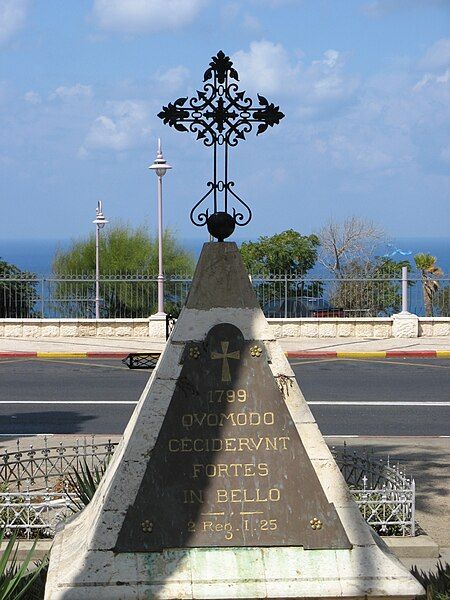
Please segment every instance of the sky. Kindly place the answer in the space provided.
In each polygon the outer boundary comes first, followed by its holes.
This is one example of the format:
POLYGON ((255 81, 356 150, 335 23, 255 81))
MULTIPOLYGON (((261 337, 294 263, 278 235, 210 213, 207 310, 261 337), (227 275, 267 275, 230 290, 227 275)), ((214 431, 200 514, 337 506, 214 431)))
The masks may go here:
POLYGON ((257 137, 254 131, 230 153, 230 175, 240 196, 252 207, 253 220, 235 235, 249 239, 293 228, 305 235, 316 231, 330 219, 338 221, 354 215, 376 222, 392 237, 448 237, 450 222, 450 0, 76 0, 0 0, 0 240, 77 238, 92 231, 97 201, 102 200, 107 220, 156 228, 156 177, 148 168, 155 158, 157 138, 161 136, 165 158, 174 168, 164 177, 164 222, 182 238, 207 239, 206 229, 192 226, 188 212, 204 193, 211 174, 211 152, 190 133, 180 133, 163 124, 156 115, 164 104, 201 89, 204 72, 212 56, 221 49, 231 57, 239 74, 239 85, 254 98, 260 92, 286 114, 281 123, 257 137))

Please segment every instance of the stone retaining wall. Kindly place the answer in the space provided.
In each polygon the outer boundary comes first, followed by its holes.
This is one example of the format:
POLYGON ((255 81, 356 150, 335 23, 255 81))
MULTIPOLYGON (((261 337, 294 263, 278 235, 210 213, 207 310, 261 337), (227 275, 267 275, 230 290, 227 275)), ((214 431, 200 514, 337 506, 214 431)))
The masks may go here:
MULTIPOLYGON (((400 319, 390 317, 382 318, 309 318, 287 319, 267 319, 277 338, 301 337, 310 338, 332 338, 336 337, 349 338, 353 337, 378 339, 394 337, 441 337, 450 336, 450 317, 427 317, 419 318, 412 316, 400 319)), ((165 338, 165 321, 158 319, 69 319, 39 319, 0 319, 0 337, 25 338, 96 337, 165 338)))

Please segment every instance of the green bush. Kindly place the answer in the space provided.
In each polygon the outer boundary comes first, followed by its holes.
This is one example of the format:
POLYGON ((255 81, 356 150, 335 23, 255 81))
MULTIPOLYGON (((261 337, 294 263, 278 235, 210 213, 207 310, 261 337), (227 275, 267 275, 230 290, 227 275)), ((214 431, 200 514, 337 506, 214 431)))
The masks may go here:
MULTIPOLYGON (((37 538, 23 561, 20 565, 17 559, 18 550, 17 535, 15 534, 9 538, 5 549, 0 558, 0 600, 32 600, 40 598, 34 593, 38 590, 36 584, 45 580, 45 572, 47 568, 48 561, 48 557, 36 564, 34 568, 30 570, 29 567, 33 558, 37 541, 37 538)), ((6 540, 6 528, 0 531, 0 545, 6 540)), ((42 586, 39 587, 43 590, 42 586)))
POLYGON ((436 573, 430 572, 419 571, 415 565, 411 570, 411 572, 426 590, 426 596, 421 596, 427 600, 450 600, 450 566, 447 562, 444 566, 440 560, 437 564, 437 569, 436 573))
POLYGON ((79 471, 74 469, 73 474, 69 474, 69 487, 71 491, 67 493, 76 507, 71 507, 74 513, 81 510, 90 503, 106 470, 108 465, 108 461, 106 461, 99 466, 96 466, 93 470, 93 472, 85 460, 83 466, 82 464, 79 471))

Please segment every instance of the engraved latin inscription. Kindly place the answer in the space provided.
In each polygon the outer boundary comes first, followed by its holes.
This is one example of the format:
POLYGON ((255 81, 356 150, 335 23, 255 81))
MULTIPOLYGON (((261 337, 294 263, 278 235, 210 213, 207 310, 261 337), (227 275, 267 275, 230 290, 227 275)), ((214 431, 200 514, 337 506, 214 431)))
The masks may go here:
POLYGON ((240 331, 232 325, 224 324, 212 328, 203 344, 187 344, 184 352, 181 376, 150 458, 134 505, 129 507, 116 547, 119 551, 143 551, 194 546, 248 546, 303 545, 307 547, 350 547, 333 506, 328 503, 303 446, 280 391, 271 372, 262 344, 254 340, 245 341, 240 331), (152 521, 152 530, 145 532, 140 525, 145 518, 152 521), (323 528, 312 530, 309 521, 319 518, 323 528))

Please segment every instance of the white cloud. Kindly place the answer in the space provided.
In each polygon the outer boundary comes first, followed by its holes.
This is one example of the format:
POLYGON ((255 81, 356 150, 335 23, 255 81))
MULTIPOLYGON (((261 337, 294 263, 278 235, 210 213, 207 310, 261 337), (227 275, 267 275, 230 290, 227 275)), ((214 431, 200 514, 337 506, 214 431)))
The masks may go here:
POLYGON ((24 24, 27 14, 28 4, 29 4, 28 0, 0 0, 0 44, 8 42, 24 24))
POLYGON ((448 0, 374 0, 363 5, 362 9, 367 15, 375 17, 383 16, 387 14, 403 10, 410 10, 413 8, 426 8, 432 6, 444 6, 448 4, 448 0))
POLYGON ((420 61, 418 65, 421 70, 434 71, 444 69, 450 65, 450 38, 443 38, 434 43, 426 52, 420 61))
POLYGON ((189 70, 185 67, 181 65, 171 68, 166 71, 158 71, 154 77, 157 82, 165 87, 171 91, 175 91, 181 88, 186 82, 190 74, 189 70))
POLYGON ((92 87, 88 85, 78 83, 72 86, 60 86, 53 91, 50 95, 50 99, 59 99, 63 101, 68 101, 76 99, 87 99, 91 98, 92 94, 92 87))
POLYGON ((139 145, 149 135, 148 122, 148 112, 143 102, 127 100, 122 102, 112 101, 107 103, 105 114, 99 115, 92 124, 83 145, 79 150, 78 155, 81 157, 87 156, 89 150, 99 149, 102 150, 112 150, 118 152, 123 152, 139 145))
POLYGON ((412 68, 409 73, 404 71, 379 73, 361 85, 356 102, 342 114, 337 114, 333 119, 296 128, 294 135, 305 137, 304 143, 340 169, 361 174, 382 172, 386 176, 403 171, 422 175, 440 172, 443 163, 450 158, 448 143, 450 135, 450 69, 441 74, 428 74, 414 85, 415 72, 412 68))
POLYGON ((357 79, 344 73, 345 62, 341 53, 331 49, 326 51, 321 59, 312 61, 309 65, 296 60, 292 60, 287 52, 281 44, 276 44, 269 41, 251 42, 249 52, 239 51, 232 58, 241 77, 242 85, 263 93, 270 93, 291 96, 297 98, 299 114, 305 117, 315 116, 321 111, 338 108, 342 102, 350 99, 358 85, 357 79))
POLYGON ((417 91, 427 86, 435 84, 440 84, 445 85, 450 82, 450 69, 447 69, 443 74, 437 75, 431 74, 429 73, 423 76, 423 78, 416 83, 413 88, 414 91, 417 91))
POLYGON ((209 0, 98 0, 94 0, 93 11, 94 19, 102 29, 128 34, 157 31, 167 29, 176 29, 192 22, 209 0))
POLYGON ((30 90, 24 94, 24 97, 25 101, 31 104, 40 104, 42 100, 40 95, 39 93, 32 90, 30 90))
POLYGON ((243 85, 248 86, 264 93, 288 93, 293 91, 300 69, 300 65, 291 65, 288 53, 281 44, 276 44, 269 41, 264 40, 256 42, 251 42, 249 52, 241 51, 237 52, 231 57, 240 75, 243 85))

